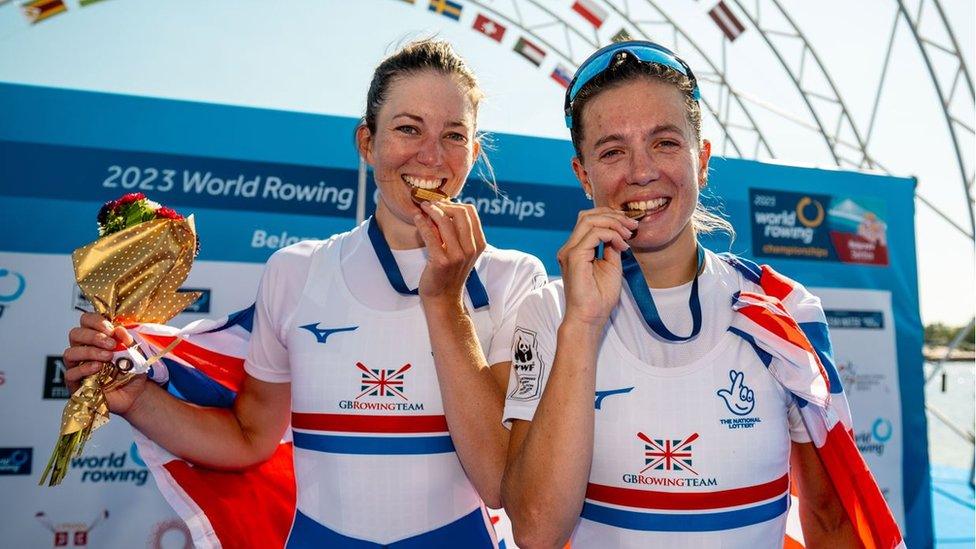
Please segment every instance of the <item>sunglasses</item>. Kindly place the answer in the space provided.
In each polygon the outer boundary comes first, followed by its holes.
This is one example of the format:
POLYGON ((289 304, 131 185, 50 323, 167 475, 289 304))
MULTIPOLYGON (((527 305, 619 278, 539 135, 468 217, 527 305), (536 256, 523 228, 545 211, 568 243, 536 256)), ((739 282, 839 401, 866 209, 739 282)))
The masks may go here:
POLYGON ((572 104, 581 89, 595 77, 604 72, 610 65, 615 56, 622 52, 626 52, 642 62, 659 64, 673 69, 690 79, 693 87, 690 96, 696 101, 700 100, 700 92, 696 78, 688 65, 671 51, 657 44, 647 41, 634 40, 615 43, 604 47, 594 53, 581 64, 569 86, 565 95, 564 112, 567 127, 571 129, 573 125, 572 114, 572 104))

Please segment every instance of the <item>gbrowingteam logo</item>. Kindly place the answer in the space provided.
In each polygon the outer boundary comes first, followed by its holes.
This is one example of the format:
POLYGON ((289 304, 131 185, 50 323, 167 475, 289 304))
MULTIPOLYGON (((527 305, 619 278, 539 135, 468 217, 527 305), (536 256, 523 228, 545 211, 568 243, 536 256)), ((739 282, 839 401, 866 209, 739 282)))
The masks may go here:
POLYGON ((138 486, 144 486, 150 473, 138 453, 136 445, 133 443, 128 450, 117 453, 113 451, 106 455, 88 455, 72 458, 70 468, 82 470, 80 481, 84 483, 122 483, 130 482, 138 486))
POLYGON ((625 473, 622 477, 623 483, 656 486, 697 487, 718 485, 715 477, 702 477, 695 467, 693 459, 694 443, 700 438, 697 432, 679 439, 671 438, 652 438, 642 432, 638 432, 637 437, 643 444, 643 468, 637 473, 625 473))

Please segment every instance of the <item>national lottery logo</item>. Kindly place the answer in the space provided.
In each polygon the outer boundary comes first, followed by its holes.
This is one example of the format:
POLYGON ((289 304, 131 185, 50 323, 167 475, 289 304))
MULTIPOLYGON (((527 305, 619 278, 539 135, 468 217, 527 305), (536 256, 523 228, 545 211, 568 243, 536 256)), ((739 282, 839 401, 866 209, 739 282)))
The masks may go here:
POLYGON ((731 430, 736 429, 751 429, 762 421, 760 417, 749 416, 755 410, 756 400, 755 392, 746 384, 745 372, 733 369, 728 372, 728 386, 723 387, 716 391, 716 395, 721 398, 726 407, 735 417, 719 419, 719 423, 731 430))

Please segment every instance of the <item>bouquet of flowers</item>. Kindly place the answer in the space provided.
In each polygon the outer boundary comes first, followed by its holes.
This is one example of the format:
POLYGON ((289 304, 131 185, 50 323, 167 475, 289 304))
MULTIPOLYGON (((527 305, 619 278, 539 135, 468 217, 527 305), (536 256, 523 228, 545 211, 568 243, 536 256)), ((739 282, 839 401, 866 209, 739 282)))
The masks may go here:
MULTIPOLYGON (((138 323, 165 323, 199 298, 199 293, 177 291, 188 275, 193 260, 199 249, 192 216, 185 218, 171 209, 149 200, 141 193, 130 193, 103 205, 98 214, 99 239, 73 252, 72 258, 76 281, 95 311, 113 323, 130 327, 138 323)), ((106 364, 99 372, 84 379, 81 386, 70 398, 63 411, 59 438, 40 480, 43 485, 50 471, 50 486, 58 485, 63 480, 72 457, 79 456, 93 431, 108 422, 109 414, 104 392, 125 384, 135 376, 147 372, 150 365, 167 351, 147 359, 134 347, 116 349, 112 362, 106 364)))

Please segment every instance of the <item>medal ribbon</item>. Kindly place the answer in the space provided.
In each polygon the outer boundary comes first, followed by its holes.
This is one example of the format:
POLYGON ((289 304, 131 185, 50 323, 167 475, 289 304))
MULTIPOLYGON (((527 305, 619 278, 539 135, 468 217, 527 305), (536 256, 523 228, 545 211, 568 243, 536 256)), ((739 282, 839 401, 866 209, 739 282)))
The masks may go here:
POLYGON ((675 335, 663 323, 641 269, 633 254, 628 250, 622 254, 622 260, 623 274, 646 325, 658 336, 670 342, 683 342, 695 338, 700 332, 702 324, 702 314, 698 288, 698 279, 704 267, 704 248, 697 243, 697 262, 696 275, 693 282, 689 299, 689 306, 693 324, 691 334, 685 337, 675 335))
MULTIPOLYGON (((392 252, 375 218, 371 217, 368 222, 367 233, 371 244, 378 258, 388 280, 394 290, 403 295, 418 295, 418 289, 412 289, 408 288, 397 265, 392 252)), ((475 269, 472 268, 465 283, 465 287, 475 309, 479 309, 489 304, 488 294, 475 269)))

